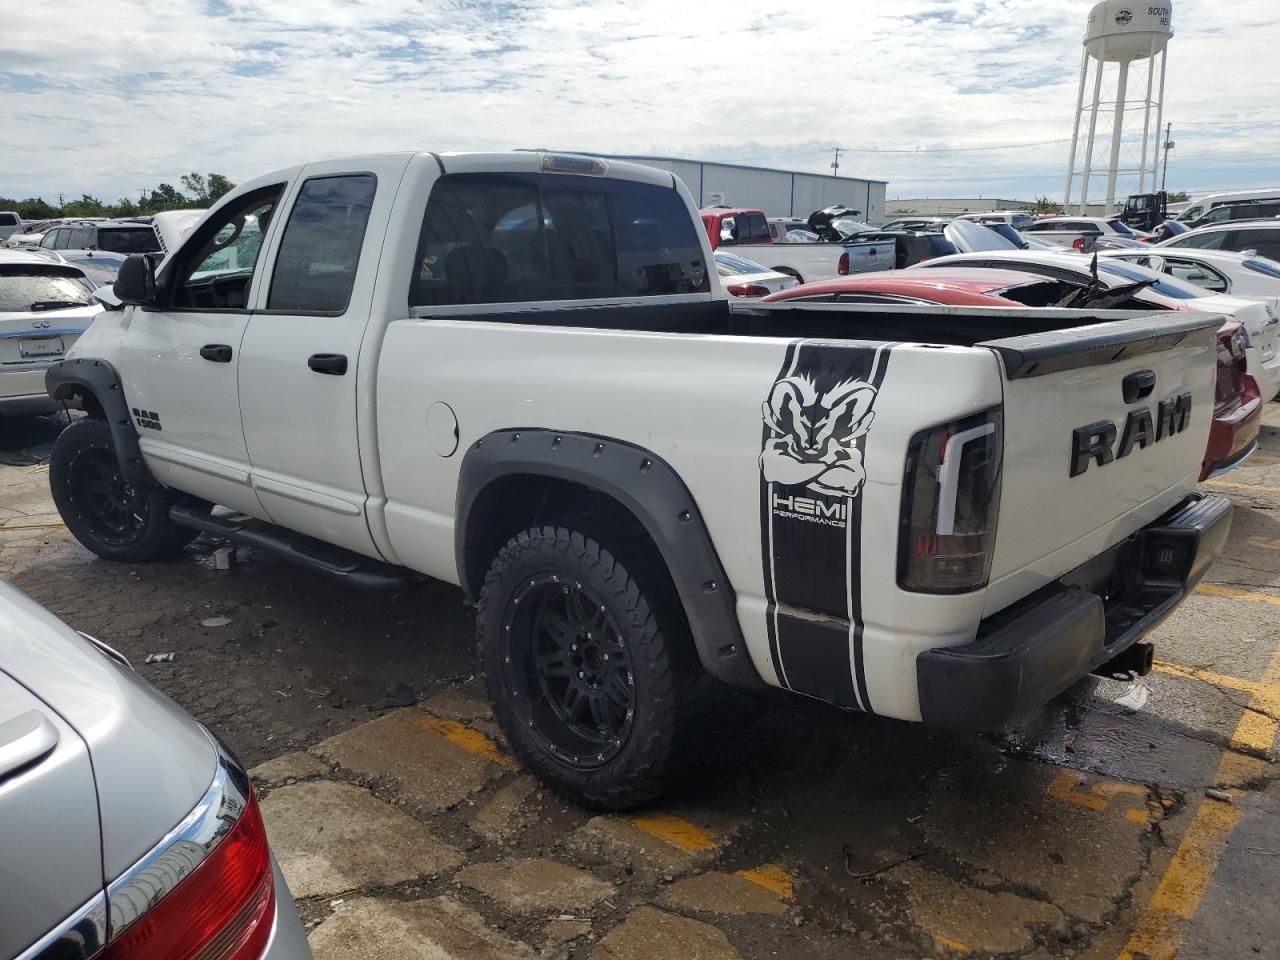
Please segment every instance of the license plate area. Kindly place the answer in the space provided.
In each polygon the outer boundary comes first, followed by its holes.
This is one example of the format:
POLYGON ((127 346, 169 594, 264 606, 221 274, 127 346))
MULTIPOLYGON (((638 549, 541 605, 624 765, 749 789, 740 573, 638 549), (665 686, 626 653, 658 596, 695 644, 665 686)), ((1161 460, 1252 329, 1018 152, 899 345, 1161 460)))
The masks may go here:
POLYGON ((19 342, 20 355, 22 359, 42 359, 61 356, 64 350, 62 337, 57 335, 50 336, 22 338, 19 342))

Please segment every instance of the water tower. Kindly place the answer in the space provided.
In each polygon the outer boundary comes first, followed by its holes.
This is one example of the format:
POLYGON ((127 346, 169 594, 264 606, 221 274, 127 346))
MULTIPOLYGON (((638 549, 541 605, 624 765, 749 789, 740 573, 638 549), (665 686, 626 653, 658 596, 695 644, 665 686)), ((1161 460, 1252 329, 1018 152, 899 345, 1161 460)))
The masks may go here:
POLYGON ((1082 215, 1092 193, 1094 180, 1103 174, 1103 164, 1094 162, 1096 154, 1106 157, 1106 201, 1108 213, 1115 204, 1117 177, 1132 178, 1137 194, 1155 190, 1168 43, 1172 35, 1172 2, 1164 0, 1154 4, 1129 0, 1102 0, 1091 9, 1086 29, 1075 120, 1065 194, 1066 209, 1071 209, 1073 192, 1078 192, 1078 213, 1082 215), (1146 91, 1144 100, 1129 100, 1130 66, 1146 60, 1146 91), (1083 151, 1079 150, 1082 124, 1086 126, 1083 151), (1091 102, 1086 106, 1085 91, 1092 84, 1091 102), (1098 129, 1100 122, 1110 123, 1110 133, 1098 129), (1139 140, 1137 116, 1141 115, 1141 132, 1139 140))

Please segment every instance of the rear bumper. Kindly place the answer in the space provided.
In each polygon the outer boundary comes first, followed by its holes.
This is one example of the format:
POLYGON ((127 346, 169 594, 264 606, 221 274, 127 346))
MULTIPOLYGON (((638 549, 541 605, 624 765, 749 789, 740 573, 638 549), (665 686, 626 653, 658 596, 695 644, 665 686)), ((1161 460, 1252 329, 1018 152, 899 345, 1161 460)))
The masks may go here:
POLYGON ((297 912, 293 899, 278 865, 272 856, 275 891, 275 912, 271 936, 259 960, 312 960, 312 954, 309 948, 305 932, 297 912))
POLYGON ((917 656, 917 676, 922 719, 931 724, 969 730, 993 729, 1044 703, 1099 666, 1119 655, 1156 627, 1199 582, 1223 548, 1230 528, 1232 506, 1224 497, 1195 497, 1103 554, 981 624, 976 639, 961 646, 928 650, 917 656))

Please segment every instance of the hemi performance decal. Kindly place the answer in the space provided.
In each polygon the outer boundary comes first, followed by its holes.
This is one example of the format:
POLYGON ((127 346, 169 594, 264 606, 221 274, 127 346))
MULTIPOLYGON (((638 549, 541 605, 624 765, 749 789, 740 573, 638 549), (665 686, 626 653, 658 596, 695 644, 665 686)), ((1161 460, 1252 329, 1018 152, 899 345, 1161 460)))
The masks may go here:
POLYGON ((865 442, 875 416, 874 404, 885 375, 892 346, 862 347, 841 343, 806 341, 789 345, 782 368, 761 410, 764 422, 761 458, 761 525, 770 653, 782 686, 848 708, 870 710, 862 655, 861 529, 865 442))

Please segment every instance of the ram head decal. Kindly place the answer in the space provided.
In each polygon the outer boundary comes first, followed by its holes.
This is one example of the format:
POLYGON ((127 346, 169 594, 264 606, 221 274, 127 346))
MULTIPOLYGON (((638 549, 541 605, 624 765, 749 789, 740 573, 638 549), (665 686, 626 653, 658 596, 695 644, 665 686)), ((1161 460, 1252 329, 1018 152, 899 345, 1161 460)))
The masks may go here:
POLYGON ((855 442, 868 432, 875 415, 872 409, 877 393, 873 386, 858 380, 845 380, 824 391, 811 378, 802 375, 784 378, 776 382, 762 408, 763 418, 772 435, 761 455, 761 468, 766 481, 789 485, 805 485, 810 490, 829 496, 858 496, 865 480, 862 455, 855 442))

